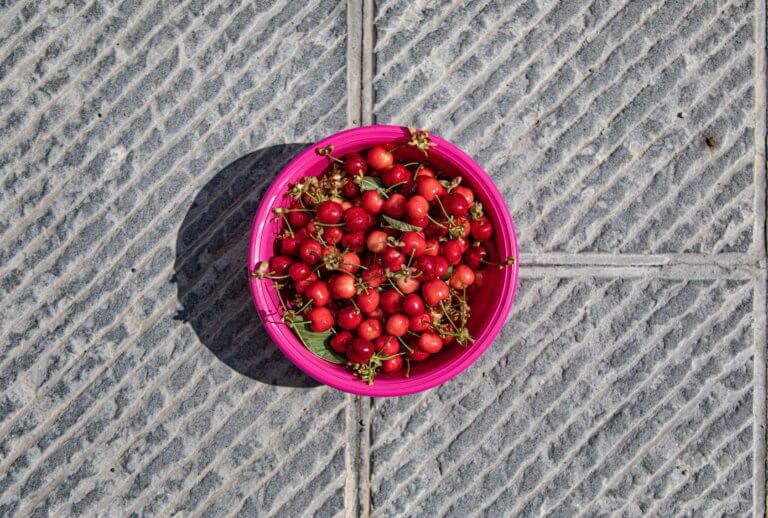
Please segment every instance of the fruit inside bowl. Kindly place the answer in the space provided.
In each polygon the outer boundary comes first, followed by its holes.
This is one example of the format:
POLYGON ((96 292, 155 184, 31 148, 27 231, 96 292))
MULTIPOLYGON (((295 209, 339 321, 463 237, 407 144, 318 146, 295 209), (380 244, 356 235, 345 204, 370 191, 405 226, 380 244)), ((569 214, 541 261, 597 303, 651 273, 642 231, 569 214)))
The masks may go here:
POLYGON ((268 331, 282 350, 304 371, 328 385, 357 394, 384 396, 410 394, 449 380, 480 356, 500 330, 512 304, 518 271, 516 238, 506 205, 487 174, 458 148, 421 130, 391 126, 375 126, 342 132, 307 149, 284 169, 266 194, 254 220, 249 253, 249 268, 254 301, 268 331))

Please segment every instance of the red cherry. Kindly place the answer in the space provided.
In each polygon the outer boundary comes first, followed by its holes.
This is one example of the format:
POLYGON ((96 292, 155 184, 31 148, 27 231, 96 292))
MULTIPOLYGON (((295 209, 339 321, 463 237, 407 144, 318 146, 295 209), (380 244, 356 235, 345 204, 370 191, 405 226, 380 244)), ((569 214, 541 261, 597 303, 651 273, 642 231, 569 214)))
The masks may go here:
POLYGON ((400 164, 394 164, 393 166, 382 172, 382 181, 386 187, 390 187, 394 185, 408 183, 411 179, 410 171, 400 164))
POLYGON ((354 297, 356 293, 355 278, 351 274, 342 273, 344 274, 337 275, 331 278, 329 282, 330 286, 330 291, 333 297, 337 299, 350 299, 354 297))
POLYGON ((274 275, 282 276, 288 274, 289 268, 293 262, 291 258, 284 256, 273 256, 269 261, 269 272, 274 275))
POLYGON ((371 189, 364 192, 361 199, 361 207, 370 214, 377 215, 382 212, 385 200, 381 194, 376 190, 371 189))
POLYGON ((337 332, 330 340, 330 344, 332 349, 336 352, 341 354, 345 354, 347 345, 355 338, 350 332, 346 330, 342 330, 337 332))
POLYGON ((373 168, 379 170, 384 170, 392 166, 394 162, 394 158, 391 152, 380 145, 376 145, 369 150, 367 156, 367 163, 373 168))
POLYGON ((358 185, 351 178, 347 178, 344 183, 341 190, 341 194, 345 197, 349 199, 356 199, 360 194, 360 189, 358 185))
POLYGON ((300 203, 296 203, 291 206, 289 211, 287 214, 287 218, 289 223, 294 230, 299 229, 307 225, 307 224, 311 219, 311 215, 307 212, 305 212, 303 207, 300 203))
POLYGON ((378 320, 382 320, 385 316, 384 313, 380 307, 378 307, 373 311, 368 314, 368 317, 374 319, 378 320))
POLYGON ((469 207, 466 198, 460 194, 454 192, 447 195, 443 201, 443 205, 447 213, 450 215, 458 217, 464 217, 468 213, 469 207))
POLYGON ((420 233, 414 232, 405 232, 401 238, 403 245, 401 248, 401 252, 407 256, 413 255, 415 257, 421 256, 424 252, 426 248, 426 242, 424 238, 420 233))
POLYGON ((312 301, 315 307, 324 306, 330 301, 330 292, 326 283, 321 280, 317 280, 307 287, 305 291, 306 296, 312 299, 312 301))
POLYGON ((474 203, 475 199, 473 191, 469 188, 461 185, 453 188, 453 193, 459 194, 464 197, 466 201, 468 206, 470 206, 474 203))
POLYGON ((360 155, 356 153, 350 153, 344 157, 344 167, 345 171, 348 175, 353 176, 363 174, 367 171, 367 164, 364 158, 360 155))
POLYGON ((402 369, 403 365, 403 360, 402 356, 393 356, 382 361, 381 367, 383 372, 388 373, 393 373, 398 371, 402 369))
POLYGON ((464 257, 464 261, 468 266, 474 270, 479 269, 483 267, 483 261, 488 257, 488 251, 486 247, 482 245, 478 246, 473 246, 468 249, 465 253, 464 257))
POLYGON ((430 315, 426 313, 422 313, 422 314, 409 317, 409 330, 413 332, 418 333, 422 332, 430 328, 430 325, 432 321, 430 315))
POLYGON ((385 200, 382 207, 385 214, 394 218, 401 218, 406 212, 406 198, 401 194, 395 193, 390 195, 388 199, 385 200))
POLYGON ((414 292, 418 290, 420 286, 420 281, 418 278, 411 276, 407 276, 405 277, 401 277, 396 280, 396 284, 398 288, 401 292, 405 294, 409 294, 414 292))
POLYGON ((431 168, 422 164, 417 169, 414 175, 414 179, 425 178, 423 177, 435 178, 436 174, 431 168))
POLYGON ((324 332, 330 330, 333 326, 334 320, 331 311, 326 307, 320 306, 322 307, 314 307, 307 312, 307 317, 310 322, 310 327, 313 332, 324 332))
POLYGON ((330 245, 336 245, 342 240, 343 236, 343 232, 341 228, 336 226, 329 226, 323 228, 322 237, 325 242, 330 245))
POLYGON ((439 244, 437 240, 433 239, 427 239, 426 242, 425 254, 433 257, 439 255, 439 244))
POLYGON ((353 363, 362 364, 368 362, 374 353, 374 346, 369 340, 361 338, 357 338, 350 341, 347 345, 346 350, 346 354, 349 360, 353 363))
POLYGON ((459 264, 453 270, 450 281, 450 285, 455 289, 460 290, 470 286, 474 283, 475 275, 471 268, 464 264, 459 264))
POLYGON ((342 256, 342 263, 340 267, 341 270, 351 273, 354 273, 358 270, 361 263, 360 257, 353 251, 347 251, 342 256))
POLYGON ((386 275, 384 269, 379 265, 374 264, 370 266, 369 265, 368 269, 363 271, 361 275, 362 280, 368 288, 376 288, 382 284, 386 281, 386 275))
POLYGON ((449 265, 445 258, 441 256, 436 256, 434 259, 435 268, 434 270, 436 278, 440 278, 446 275, 448 272, 449 265))
POLYGON ((394 314, 389 317, 386 323, 386 332, 391 335, 397 337, 401 337, 405 335, 408 329, 409 320, 407 316, 403 314, 394 314))
POLYGON ((322 223, 329 224, 334 224, 338 223, 342 220, 343 210, 341 204, 331 200, 327 200, 320 203, 317 207, 317 220, 322 223))
POLYGON ((448 233, 448 229, 447 225, 443 224, 439 224, 435 222, 430 221, 425 230, 425 234, 427 237, 436 239, 442 237, 446 236, 448 233))
POLYGON ((365 230, 369 224, 369 215, 362 207, 352 207, 344 212, 343 217, 346 228, 349 232, 360 232, 365 230))
POLYGON ((368 318, 361 323, 357 328, 357 335, 361 338, 371 341, 377 338, 381 335, 382 331, 382 324, 380 320, 371 318, 368 318))
POLYGON ((374 347, 377 352, 384 356, 391 356, 398 353, 400 349, 400 345, 398 341, 395 337, 388 335, 383 335, 374 341, 374 347))
POLYGON ((386 268, 393 272, 400 270, 400 267, 406 263, 406 257, 396 248, 387 246, 382 254, 382 259, 386 268))
POLYGON ((437 306, 442 301, 446 300, 450 295, 449 289, 445 282, 439 279, 434 279, 429 281, 428 281, 422 285, 422 293, 425 301, 431 306, 437 306))
POLYGON ((346 248, 352 251, 357 252, 363 252, 365 249, 366 240, 364 232, 350 232, 352 233, 347 233, 342 236, 341 244, 343 248, 346 248))
POLYGON ((290 265, 288 272, 292 280, 296 282, 304 280, 308 278, 312 273, 312 268, 305 263, 301 262, 297 262, 290 265))
POLYGON ((461 261, 461 257, 463 252, 461 243, 456 240, 450 240, 443 243, 441 249, 440 253, 445 259, 449 265, 453 265, 457 264, 461 261))
POLYGON ((301 281, 296 282, 294 286, 296 292, 300 294, 304 294, 307 288, 318 279, 317 275, 315 273, 311 273, 311 275, 305 279, 301 281))
POLYGON ((323 251, 322 245, 316 240, 312 238, 306 238, 301 242, 299 249, 299 255, 304 262, 311 265, 317 264, 322 257, 323 251))
POLYGON ((408 357, 411 361, 416 362, 420 362, 425 360, 431 355, 427 352, 416 348, 412 348, 412 351, 408 353, 408 357))
POLYGON ((425 310, 425 307, 422 299, 417 293, 412 293, 403 298, 402 305, 403 311, 410 316, 417 316, 423 314, 425 310))
POLYGON ((422 333, 418 340, 418 345, 419 349, 425 352, 432 354, 439 352, 442 348, 443 344, 442 339, 438 335, 430 331, 426 331, 422 333))
POLYGON ((488 219, 484 215, 478 220, 471 222, 471 230, 472 236, 475 240, 480 241, 485 241, 491 238, 493 231, 493 227, 488 219))
POLYGON ((357 328, 363 320, 362 312, 353 306, 347 306, 341 309, 340 309, 336 317, 337 324, 342 328, 348 330, 352 330, 357 328))
POLYGON ((396 290, 388 290, 381 293, 380 304, 381 309, 386 313, 393 314, 399 313, 402 309, 402 297, 396 290))
POLYGON ((359 308, 364 312, 370 314, 378 308, 380 303, 380 295, 378 291, 374 289, 370 289, 366 292, 364 291, 357 295, 355 301, 359 308))
POLYGON ((289 236, 285 235, 287 236, 282 236, 279 240, 279 250, 281 255, 290 256, 295 256, 298 254, 299 248, 302 238, 289 236))
POLYGON ((380 253, 384 251, 387 245, 387 240, 388 234, 382 231, 378 230, 374 230, 368 235, 367 240, 367 248, 372 252, 376 253, 380 253))
POLYGON ((418 181, 418 193, 422 196, 429 202, 433 201, 437 197, 445 194, 445 189, 436 178, 422 177, 418 181))
POLYGON ((429 211, 429 204, 425 197, 419 195, 415 195, 407 200, 406 209, 408 216, 412 219, 418 219, 425 218, 429 211))

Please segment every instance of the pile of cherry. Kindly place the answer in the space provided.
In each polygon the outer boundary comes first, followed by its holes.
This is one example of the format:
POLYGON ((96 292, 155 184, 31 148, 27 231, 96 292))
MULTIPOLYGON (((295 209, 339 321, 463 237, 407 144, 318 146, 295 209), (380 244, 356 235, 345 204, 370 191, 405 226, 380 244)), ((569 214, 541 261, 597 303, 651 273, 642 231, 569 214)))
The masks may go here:
MULTIPOLYGON (((473 291, 484 282, 484 269, 489 265, 500 268, 512 263, 511 258, 499 263, 491 262, 489 242, 495 231, 471 188, 461 183, 461 177, 443 178, 426 162, 396 163, 394 153, 399 145, 375 145, 364 153, 335 157, 331 146, 315 151, 329 158, 329 167, 321 176, 306 176, 289 188, 290 206, 273 211, 283 221, 274 256, 258 264, 251 274, 254 278, 272 279, 282 306, 281 318, 313 353, 328 361, 346 365, 363 380, 371 384, 377 372, 395 373, 404 369, 408 376, 411 361, 419 362, 453 345, 468 346, 475 342, 467 327, 473 291)), ((434 144, 426 132, 411 129, 411 141, 406 144, 418 148, 425 155, 434 144)))

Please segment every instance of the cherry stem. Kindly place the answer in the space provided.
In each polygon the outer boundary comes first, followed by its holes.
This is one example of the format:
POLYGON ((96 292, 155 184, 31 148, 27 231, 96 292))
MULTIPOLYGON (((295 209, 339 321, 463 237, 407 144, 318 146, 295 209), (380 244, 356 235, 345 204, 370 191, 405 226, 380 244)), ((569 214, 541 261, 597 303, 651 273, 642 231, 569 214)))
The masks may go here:
POLYGON ((388 278, 389 283, 390 283, 395 290, 402 296, 405 297, 405 295, 396 285, 391 279, 392 278, 388 278))
POLYGON ((444 314, 454 329, 458 334, 459 330, 459 329, 455 324, 448 313, 448 312, 443 301, 440 301, 440 306, 443 311, 444 314))

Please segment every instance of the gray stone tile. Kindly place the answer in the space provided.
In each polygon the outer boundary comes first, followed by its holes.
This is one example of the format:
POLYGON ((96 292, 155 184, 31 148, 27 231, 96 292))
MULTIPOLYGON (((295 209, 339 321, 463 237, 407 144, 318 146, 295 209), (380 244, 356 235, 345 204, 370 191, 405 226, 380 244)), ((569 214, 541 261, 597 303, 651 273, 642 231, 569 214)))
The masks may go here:
POLYGON ((346 8, 335 1, 122 2, 21 2, 4 6, 0 36, 0 162, 3 172, 0 193, 0 291, 3 299, 0 326, 0 515, 164 515, 196 511, 211 515, 258 509, 260 515, 341 514, 345 503, 352 398, 315 384, 286 361, 266 336, 251 306, 244 276, 246 241, 252 215, 271 177, 305 144, 346 127, 346 8))
POLYGON ((373 119, 378 123, 416 123, 455 142, 473 155, 495 178, 511 207, 524 252, 695 253, 763 252, 754 248, 755 59, 755 2, 748 0, 724 1, 621 1, 517 0, 414 2, 379 0, 377 4, 373 119))
POLYGON ((468 371, 435 391, 406 398, 374 401, 372 412, 372 502, 374 515, 447 516, 574 516, 578 510, 590 515, 637 516, 644 513, 665 516, 748 512, 752 505, 752 477, 756 424, 753 419, 754 325, 755 284, 747 280, 680 280, 646 276, 630 279, 578 276, 525 278, 509 322, 487 354, 468 371))

